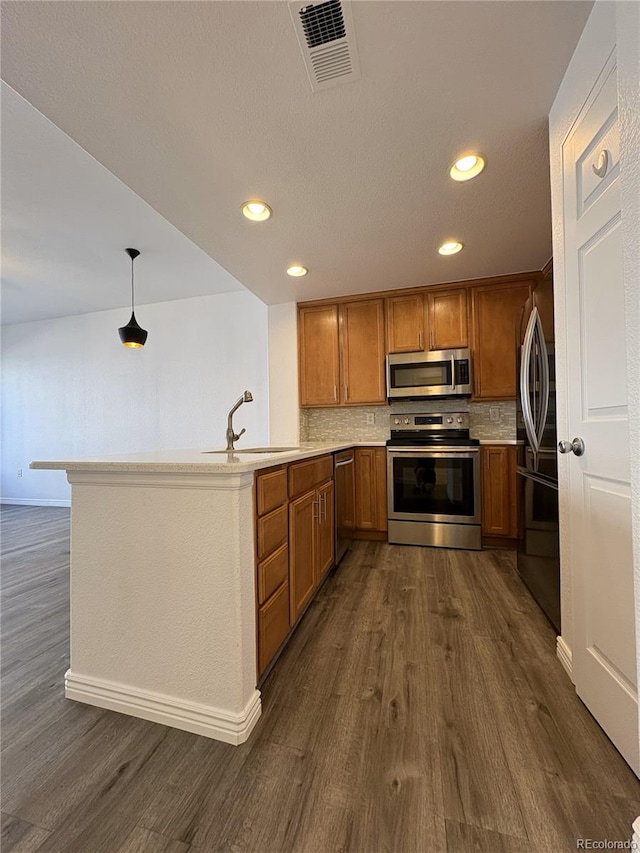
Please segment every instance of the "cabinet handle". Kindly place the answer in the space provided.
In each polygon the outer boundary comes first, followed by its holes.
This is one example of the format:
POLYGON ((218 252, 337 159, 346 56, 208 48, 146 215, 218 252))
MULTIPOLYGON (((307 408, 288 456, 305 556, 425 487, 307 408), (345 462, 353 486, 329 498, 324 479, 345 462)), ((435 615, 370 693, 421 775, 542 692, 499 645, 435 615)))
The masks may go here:
POLYGON ((327 521, 327 496, 326 492, 322 494, 323 502, 323 521, 327 521))
POLYGON ((434 329, 430 330, 430 349, 434 350, 435 343, 434 338, 434 334, 433 330, 434 329))
POLYGON ((312 505, 313 509, 312 508, 313 516, 313 521, 319 523, 320 519, 320 499, 313 501, 312 505))
POLYGON ((421 329, 419 332, 418 340, 419 344, 419 349, 423 349, 423 333, 421 329))
POLYGON ((349 400, 348 399, 348 386, 346 383, 344 386, 345 397, 345 401, 349 400))
POLYGON ((337 385, 334 385, 334 401, 337 402, 338 398, 337 385))

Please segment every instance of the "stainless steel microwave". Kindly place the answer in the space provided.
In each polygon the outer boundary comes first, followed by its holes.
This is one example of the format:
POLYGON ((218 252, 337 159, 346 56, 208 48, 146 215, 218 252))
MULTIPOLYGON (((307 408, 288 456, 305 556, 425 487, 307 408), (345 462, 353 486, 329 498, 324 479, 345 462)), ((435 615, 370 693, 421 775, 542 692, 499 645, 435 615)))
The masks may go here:
POLYGON ((473 383, 470 350, 466 348, 434 351, 393 354, 387 356, 387 395, 389 399, 418 399, 426 397, 446 397, 471 396, 473 383))

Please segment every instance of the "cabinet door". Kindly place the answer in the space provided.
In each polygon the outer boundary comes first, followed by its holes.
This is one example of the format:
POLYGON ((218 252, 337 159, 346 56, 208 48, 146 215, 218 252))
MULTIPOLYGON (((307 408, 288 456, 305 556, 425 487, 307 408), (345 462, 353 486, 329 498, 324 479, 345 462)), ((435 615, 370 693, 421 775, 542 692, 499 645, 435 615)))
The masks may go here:
POLYGON ((386 299, 387 346, 387 353, 399 353, 423 350, 425 345, 424 313, 423 298, 421 293, 411 295, 390 297, 386 299))
POLYGON ((258 676, 262 674, 287 636, 290 627, 289 608, 289 588, 286 582, 280 586, 278 591, 274 593, 266 604, 258 609, 258 676))
POLYGON ((356 448, 355 452, 356 504, 356 528, 363 530, 378 530, 378 505, 376 483, 376 461, 375 448, 356 448))
POLYGON ((300 308, 298 314, 300 406, 334 406, 339 404, 338 389, 340 383, 339 368, 338 316, 338 306, 334 305, 300 308))
POLYGON ((316 534, 318 511, 317 491, 313 490, 291 501, 289 505, 289 560, 290 615, 292 626, 313 594, 316 587, 316 534))
POLYGON ((429 349, 434 350, 467 347, 469 342, 468 323, 467 290, 460 288, 452 291, 427 294, 427 309, 429 336, 429 349))
POLYGON ((318 489, 317 495, 320 509, 320 518, 317 531, 317 582, 319 583, 333 565, 335 556, 335 523, 334 500, 334 482, 330 481, 318 489))
POLYGON ((517 338, 522 310, 528 297, 531 281, 513 285, 491 285, 474 289, 472 301, 473 306, 474 376, 474 399, 516 399, 516 386, 517 338))
POLYGON ((485 536, 515 537, 517 533, 516 484, 516 468, 515 464, 516 448, 511 446, 483 446, 481 450, 482 460, 482 492, 483 498, 482 531, 485 536))
POLYGON ((384 308, 382 299, 375 299, 340 304, 340 347, 342 355, 342 380, 340 392, 342 403, 353 405, 368 403, 386 403, 385 369, 384 308))

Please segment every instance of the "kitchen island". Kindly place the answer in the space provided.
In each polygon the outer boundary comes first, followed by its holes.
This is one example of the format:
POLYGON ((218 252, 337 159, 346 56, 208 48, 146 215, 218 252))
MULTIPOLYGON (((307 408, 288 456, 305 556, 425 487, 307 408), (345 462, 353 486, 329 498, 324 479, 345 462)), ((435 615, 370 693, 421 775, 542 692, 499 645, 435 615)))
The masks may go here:
POLYGON ((72 488, 71 515, 71 659, 65 679, 66 697, 235 744, 246 741, 261 712, 260 692, 257 688, 254 505, 254 471, 354 446, 354 442, 306 445, 287 452, 247 454, 190 450, 64 460, 32 461, 31 469, 65 469, 72 488))

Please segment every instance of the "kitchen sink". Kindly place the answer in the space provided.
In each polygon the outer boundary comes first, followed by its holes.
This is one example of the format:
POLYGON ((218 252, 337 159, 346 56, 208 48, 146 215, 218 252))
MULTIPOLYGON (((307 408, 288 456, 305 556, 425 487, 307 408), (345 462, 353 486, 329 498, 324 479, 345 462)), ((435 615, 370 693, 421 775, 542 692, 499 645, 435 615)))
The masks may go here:
MULTIPOLYGON (((228 452, 235 455, 238 454, 255 454, 276 453, 289 452, 299 450, 299 447, 258 447, 254 448, 238 448, 228 452)), ((214 450, 212 451, 201 451, 204 453, 213 453, 218 454, 227 453, 227 450, 214 450)))

